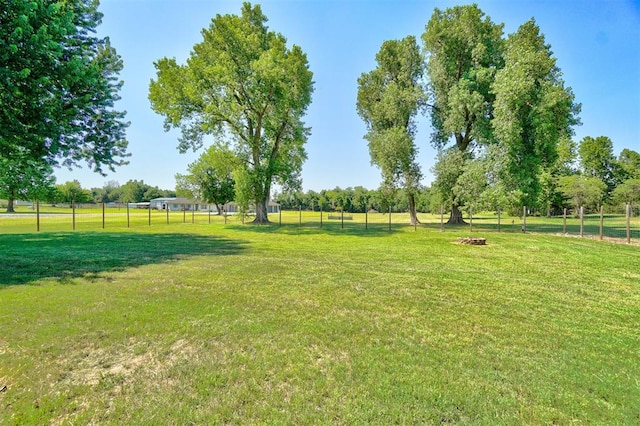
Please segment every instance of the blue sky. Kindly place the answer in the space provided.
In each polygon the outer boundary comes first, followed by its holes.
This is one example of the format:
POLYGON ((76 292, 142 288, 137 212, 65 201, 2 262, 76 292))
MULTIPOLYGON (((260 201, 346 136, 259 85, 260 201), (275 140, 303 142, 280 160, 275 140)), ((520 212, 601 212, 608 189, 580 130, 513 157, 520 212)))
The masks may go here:
MULTIPOLYGON (((409 0, 265 0, 260 3, 271 30, 282 33, 290 44, 297 44, 306 52, 314 75, 315 91, 305 121, 313 129, 307 145, 308 159, 303 168, 303 190, 315 190, 361 186, 374 189, 380 184, 380 172, 371 165, 364 135, 365 128, 355 109, 358 76, 375 68, 375 56, 383 41, 413 35, 419 39, 435 7, 442 9, 466 2, 409 0)), ((573 89, 577 102, 582 103, 582 126, 576 127, 574 140, 578 141, 587 136, 607 136, 612 139, 616 156, 624 147, 640 151, 640 0, 603 0, 599 1, 571 0, 497 0, 476 2, 495 23, 505 23, 505 35, 515 32, 520 24, 534 17, 552 48, 567 85, 573 89)), ((162 118, 152 111, 147 97, 150 80, 155 77, 153 62, 163 57, 174 57, 183 64, 194 45, 201 40, 200 32, 216 14, 240 13, 241 1, 221 0, 102 0, 100 10, 105 14, 99 33, 109 36, 113 45, 124 60, 125 67, 120 76, 125 82, 117 108, 127 111, 130 163, 105 177, 90 171, 86 166, 72 170, 58 169, 55 173, 59 184, 77 178, 85 188, 100 187, 112 179, 122 184, 131 179, 136 179, 163 189, 174 189, 174 174, 186 172, 187 165, 199 157, 199 153, 180 154, 177 150, 178 132, 163 132, 162 118)), ((425 177, 423 183, 428 186, 433 178, 430 170, 437 154, 428 141, 431 131, 427 119, 421 119, 416 142, 420 151, 419 160, 425 177)))

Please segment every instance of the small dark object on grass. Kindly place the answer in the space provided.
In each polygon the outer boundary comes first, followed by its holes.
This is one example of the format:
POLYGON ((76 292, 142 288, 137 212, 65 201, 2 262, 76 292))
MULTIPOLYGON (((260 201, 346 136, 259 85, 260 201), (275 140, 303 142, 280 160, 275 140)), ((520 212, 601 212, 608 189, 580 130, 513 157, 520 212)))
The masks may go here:
POLYGON ((474 237, 458 237, 457 242, 461 244, 476 245, 486 245, 486 238, 474 237))
POLYGON ((0 392, 6 392, 8 388, 7 387, 6 385, 2 385, 4 386, 0 387, 0 392))

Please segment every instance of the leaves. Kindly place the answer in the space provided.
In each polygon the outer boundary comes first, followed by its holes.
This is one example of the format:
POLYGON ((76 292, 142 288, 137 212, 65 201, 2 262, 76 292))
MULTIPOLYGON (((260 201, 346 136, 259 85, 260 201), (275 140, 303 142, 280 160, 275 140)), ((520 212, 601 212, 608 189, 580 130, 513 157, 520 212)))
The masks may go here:
POLYGON ((376 56, 377 68, 370 72, 362 74, 358 81, 357 111, 366 124, 368 131, 364 138, 368 141, 371 162, 380 168, 385 185, 392 186, 400 185, 404 187, 408 194, 412 220, 415 220, 415 207, 414 194, 418 191, 421 174, 417 159, 417 148, 414 143, 415 131, 415 117, 425 98, 421 80, 423 67, 423 61, 414 37, 410 36, 400 40, 385 41, 376 56))
POLYGON ((312 76, 306 56, 299 46, 287 47, 286 40, 281 34, 268 30, 266 17, 259 6, 243 3, 241 15, 216 15, 210 26, 202 31, 203 40, 195 46, 185 65, 179 65, 172 59, 165 58, 156 62, 157 78, 150 83, 149 96, 153 110, 165 117, 165 129, 178 128, 182 131, 178 149, 183 152, 189 149, 197 150, 202 147, 204 135, 211 135, 233 147, 236 157, 242 161, 245 178, 239 190, 248 191, 247 197, 254 199, 259 214, 262 207, 265 211, 265 215, 255 217, 258 222, 266 221, 266 205, 272 182, 294 187, 299 185, 301 168, 306 156, 304 148, 309 132, 302 120, 311 99, 313 88, 312 76))
POLYGON ((0 155, 13 169, 20 168, 19 173, 44 173, 20 184, 12 183, 18 191, 35 181, 46 180, 51 167, 62 165, 70 168, 84 161, 97 172, 102 172, 105 167, 111 170, 125 163, 127 143, 124 132, 128 124, 124 120, 124 113, 114 109, 122 83, 117 77, 123 63, 106 38, 99 38, 93 35, 103 16, 97 11, 98 1, 88 0, 58 1, 35 0, 27 2, 20 0, 3 0, 0 4, 0 155))

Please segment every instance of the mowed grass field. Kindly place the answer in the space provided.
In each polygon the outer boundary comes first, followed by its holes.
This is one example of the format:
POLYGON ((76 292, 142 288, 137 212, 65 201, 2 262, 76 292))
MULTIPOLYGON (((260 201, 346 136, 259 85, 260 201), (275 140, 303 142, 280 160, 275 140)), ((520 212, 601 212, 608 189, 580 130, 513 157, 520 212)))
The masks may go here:
POLYGON ((456 245, 456 237, 470 235, 467 228, 444 232, 425 228, 345 227, 335 221, 322 227, 180 224, 87 231, 1 234, 0 244, 0 424, 577 424, 640 424, 640 248, 636 246, 539 234, 473 232, 488 239, 488 246, 456 245))

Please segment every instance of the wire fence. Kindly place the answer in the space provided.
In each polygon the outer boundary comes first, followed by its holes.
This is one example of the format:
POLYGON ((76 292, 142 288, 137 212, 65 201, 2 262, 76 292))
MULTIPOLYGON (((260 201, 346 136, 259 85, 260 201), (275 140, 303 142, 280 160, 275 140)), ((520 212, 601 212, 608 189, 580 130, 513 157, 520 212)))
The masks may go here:
MULTIPOLYGON (((331 230, 393 230, 402 227, 411 227, 416 231, 426 228, 437 229, 444 232, 450 230, 463 231, 467 230, 470 234, 487 232, 536 233, 547 233, 578 236, 587 238, 608 239, 631 243, 640 243, 640 216, 628 205, 622 210, 603 206, 598 211, 587 214, 582 207, 573 211, 564 210, 561 215, 548 216, 531 215, 525 206, 519 215, 508 215, 499 210, 474 214, 467 212, 463 215, 464 224, 448 225, 449 216, 443 207, 439 213, 418 213, 418 223, 412 224, 408 213, 375 212, 355 213, 335 211, 330 212, 297 210, 281 211, 267 215, 273 226, 293 226, 309 228, 323 228, 331 230)), ((237 214, 219 214, 206 206, 185 206, 179 211, 154 209, 150 207, 138 208, 126 204, 106 205, 42 205, 37 202, 12 214, 0 214, 0 233, 19 233, 73 231, 143 227, 173 224, 242 225, 252 221, 254 217, 237 214)))

